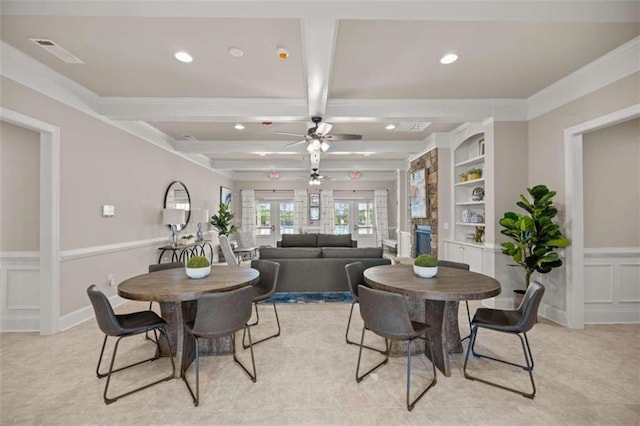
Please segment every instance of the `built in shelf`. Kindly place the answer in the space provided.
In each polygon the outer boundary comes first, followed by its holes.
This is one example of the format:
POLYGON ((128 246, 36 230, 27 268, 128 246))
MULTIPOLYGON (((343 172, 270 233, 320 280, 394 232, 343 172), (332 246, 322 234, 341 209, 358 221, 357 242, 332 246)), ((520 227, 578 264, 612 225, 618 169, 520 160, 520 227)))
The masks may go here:
POLYGON ((485 226, 485 223, 481 223, 461 222, 456 222, 456 225, 465 226, 485 226))
POLYGON ((459 202, 455 204, 459 206, 472 205, 483 205, 486 203, 483 201, 469 201, 467 202, 459 202))
POLYGON ((455 186, 460 186, 471 185, 479 183, 484 183, 485 178, 479 178, 481 179, 468 180, 464 182, 461 182, 455 183, 455 186))
POLYGON ((484 162, 485 156, 483 155, 481 156, 480 156, 463 161, 456 164, 455 163, 455 167, 469 166, 472 165, 484 162))

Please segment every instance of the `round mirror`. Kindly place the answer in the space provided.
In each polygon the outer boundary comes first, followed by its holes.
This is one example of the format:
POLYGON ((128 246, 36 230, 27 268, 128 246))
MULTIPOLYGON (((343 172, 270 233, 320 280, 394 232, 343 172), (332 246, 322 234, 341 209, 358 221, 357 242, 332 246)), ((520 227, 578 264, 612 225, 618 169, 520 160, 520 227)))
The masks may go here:
POLYGON ((176 231, 183 230, 189 222, 190 216, 191 202, 189 193, 185 185, 179 181, 174 181, 169 185, 165 194, 164 204, 164 208, 181 209, 185 210, 185 223, 176 225, 176 231))

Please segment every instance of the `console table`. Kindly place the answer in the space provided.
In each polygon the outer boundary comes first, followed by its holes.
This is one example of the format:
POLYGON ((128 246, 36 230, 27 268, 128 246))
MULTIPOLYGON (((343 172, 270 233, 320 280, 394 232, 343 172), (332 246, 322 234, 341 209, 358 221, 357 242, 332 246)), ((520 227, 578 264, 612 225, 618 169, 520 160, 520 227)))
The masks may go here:
POLYGON ((205 240, 205 241, 188 244, 169 245, 160 247, 157 249, 161 251, 158 259, 158 263, 162 263, 162 258, 166 252, 171 252, 171 262, 182 262, 186 263, 191 256, 200 256, 207 257, 212 264, 213 260, 213 247, 210 241, 205 240))

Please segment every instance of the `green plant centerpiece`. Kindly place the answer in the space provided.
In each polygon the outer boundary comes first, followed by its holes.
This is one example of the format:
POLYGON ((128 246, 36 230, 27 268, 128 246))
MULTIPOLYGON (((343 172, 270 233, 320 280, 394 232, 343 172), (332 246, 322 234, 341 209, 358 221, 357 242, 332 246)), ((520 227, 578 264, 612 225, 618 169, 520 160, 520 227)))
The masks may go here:
POLYGON ((426 254, 421 254, 415 258, 413 268, 415 274, 421 277, 430 278, 436 275, 438 270, 437 265, 437 260, 434 256, 426 254))
POLYGON ((203 256, 192 256, 187 262, 185 270, 188 276, 195 279, 199 278, 203 278, 209 275, 211 267, 209 260, 203 256))
POLYGON ((231 223, 235 215, 230 211, 228 204, 220 204, 218 214, 211 217, 211 223, 216 230, 218 231, 219 235, 229 235, 237 231, 237 227, 231 223))
POLYGON ((468 173, 470 179, 473 180, 481 178, 482 174, 482 169, 478 168, 473 168, 469 170, 468 173))
POLYGON ((512 257, 516 264, 522 267, 525 271, 525 290, 529 286, 532 274, 536 271, 543 274, 549 273, 552 269, 560 267, 563 263, 556 251, 557 248, 564 248, 570 246, 570 240, 563 236, 558 224, 553 221, 558 212, 552 200, 557 191, 551 191, 544 185, 539 185, 527 189, 528 193, 532 199, 531 201, 521 193, 520 200, 515 204, 527 212, 524 214, 507 211, 499 222, 502 227, 501 233, 512 240, 501 244, 503 253, 512 257))

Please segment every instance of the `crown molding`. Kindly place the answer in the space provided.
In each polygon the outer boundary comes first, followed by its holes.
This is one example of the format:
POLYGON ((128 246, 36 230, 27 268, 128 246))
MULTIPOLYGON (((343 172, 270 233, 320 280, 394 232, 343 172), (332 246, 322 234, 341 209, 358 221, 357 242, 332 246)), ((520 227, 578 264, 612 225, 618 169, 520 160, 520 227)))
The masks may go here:
POLYGON ((529 108, 527 120, 531 120, 575 100, 639 71, 640 71, 640 36, 629 41, 538 92, 527 99, 529 108))
POLYGON ((3 0, 3 14, 20 15, 108 16, 182 17, 289 18, 299 19, 307 17, 320 16, 338 19, 428 20, 433 21, 508 21, 531 22, 540 21, 563 22, 636 22, 638 11, 636 1, 582 0, 545 1, 533 0, 513 0, 491 1, 467 0, 460 1, 442 0, 350 0, 322 2, 322 8, 316 8, 317 0, 282 0, 278 1, 242 0, 200 0, 196 1, 142 0, 113 1, 109 0, 29 0, 3 0))
MULTIPOLYGON (((212 168, 224 170, 247 171, 265 170, 263 171, 278 170, 280 171, 293 170, 299 171, 300 168, 309 168, 309 161, 305 158, 301 159, 297 156, 296 159, 277 159, 271 158, 266 160, 262 160, 259 164, 252 160, 211 160, 212 168)), ((373 171, 394 170, 403 167, 404 160, 377 160, 364 159, 360 160, 321 160, 321 171, 342 170, 357 170, 361 171, 368 170, 373 171)))
POLYGON ((528 106, 526 100, 522 99, 337 99, 328 101, 326 120, 333 122, 381 122, 390 120, 401 121, 459 122, 480 121, 490 117, 495 117, 499 121, 525 121, 527 117, 528 106))

